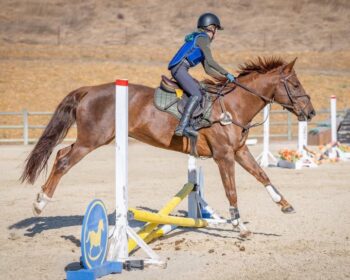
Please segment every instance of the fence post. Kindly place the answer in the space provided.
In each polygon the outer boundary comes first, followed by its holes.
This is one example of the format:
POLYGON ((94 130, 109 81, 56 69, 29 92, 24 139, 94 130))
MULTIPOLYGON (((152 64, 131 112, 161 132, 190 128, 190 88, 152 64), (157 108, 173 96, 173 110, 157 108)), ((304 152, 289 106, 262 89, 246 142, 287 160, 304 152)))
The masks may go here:
POLYGON ((337 119, 336 102, 336 96, 332 94, 330 102, 331 101, 330 105, 331 109, 330 113, 331 125, 331 139, 332 143, 338 142, 337 141, 337 119))
POLYGON ((288 126, 287 124, 288 131, 287 133, 288 141, 291 141, 292 139, 292 121, 291 114, 288 110, 287 115, 288 118, 287 119, 288 126))
POLYGON ((25 109, 23 109, 23 139, 24 145, 28 145, 29 141, 28 136, 29 135, 28 130, 29 129, 28 124, 28 111, 25 109))

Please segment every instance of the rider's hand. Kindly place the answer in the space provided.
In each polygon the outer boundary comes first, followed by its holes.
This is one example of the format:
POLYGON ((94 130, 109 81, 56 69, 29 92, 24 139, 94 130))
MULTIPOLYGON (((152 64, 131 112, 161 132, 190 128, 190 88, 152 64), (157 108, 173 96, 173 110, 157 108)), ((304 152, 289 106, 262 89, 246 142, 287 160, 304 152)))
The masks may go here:
POLYGON ((226 77, 230 82, 234 82, 235 80, 235 78, 232 74, 228 73, 227 72, 226 77))

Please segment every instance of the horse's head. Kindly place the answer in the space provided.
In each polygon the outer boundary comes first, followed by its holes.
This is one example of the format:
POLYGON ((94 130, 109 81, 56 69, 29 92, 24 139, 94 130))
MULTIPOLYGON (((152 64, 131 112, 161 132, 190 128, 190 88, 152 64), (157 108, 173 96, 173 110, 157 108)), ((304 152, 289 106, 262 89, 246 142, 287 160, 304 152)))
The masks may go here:
POLYGON ((274 100, 281 105, 286 109, 293 113, 297 116, 299 121, 311 120, 316 114, 309 95, 305 91, 296 74, 293 68, 296 60, 296 57, 293 61, 280 67, 279 75, 279 81, 274 96, 274 100))

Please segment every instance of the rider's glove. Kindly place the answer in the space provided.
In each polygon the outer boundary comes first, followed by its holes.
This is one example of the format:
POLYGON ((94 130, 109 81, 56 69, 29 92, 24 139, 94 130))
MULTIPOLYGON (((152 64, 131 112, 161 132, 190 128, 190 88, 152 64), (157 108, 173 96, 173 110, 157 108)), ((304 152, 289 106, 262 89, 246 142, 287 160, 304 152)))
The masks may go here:
POLYGON ((235 80, 235 78, 232 74, 228 73, 227 72, 226 77, 230 82, 234 82, 235 80))

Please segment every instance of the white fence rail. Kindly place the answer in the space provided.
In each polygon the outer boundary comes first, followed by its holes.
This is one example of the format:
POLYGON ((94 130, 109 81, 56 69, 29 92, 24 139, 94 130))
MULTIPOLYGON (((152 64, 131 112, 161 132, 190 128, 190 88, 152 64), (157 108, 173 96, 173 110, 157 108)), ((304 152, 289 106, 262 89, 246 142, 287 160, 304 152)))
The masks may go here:
MULTIPOLYGON (((22 138, 2 138, 0 133, 0 143, 22 143, 27 146, 30 143, 35 143, 39 138, 29 138, 30 130, 35 129, 45 129, 46 125, 30 125, 29 120, 29 116, 52 116, 54 112, 29 112, 25 109, 20 112, 0 112, 0 130, 22 130, 22 138), (22 116, 22 120, 19 124, 13 125, 1 125, 1 118, 5 116, 22 116)), ((289 141, 298 136, 293 134, 293 127, 297 127, 298 123, 297 119, 293 116, 290 112, 282 110, 271 110, 271 116, 278 114, 283 115, 287 115, 287 121, 274 121, 270 119, 270 124, 271 128, 278 126, 282 126, 286 127, 286 133, 272 133, 270 128, 270 137, 284 139, 289 141)), ((326 115, 322 119, 330 118, 330 109, 325 109, 323 110, 318 110, 317 113, 319 115, 326 115)), ((255 134, 253 129, 250 134, 250 138, 262 138, 264 134, 255 134)), ((310 122, 308 126, 312 127, 316 126, 317 122, 310 122)), ((72 138, 65 138, 64 141, 71 142, 76 140, 72 138)), ((343 112, 346 110, 341 110, 343 111, 338 111, 338 114, 343 112)))
MULTIPOLYGON (((29 133, 31 129, 40 129, 44 130, 46 127, 46 125, 29 125, 29 116, 52 116, 54 112, 28 112, 25 108, 20 112, 0 112, 0 130, 22 130, 22 138, 3 138, 2 139, 0 135, 0 143, 22 143, 27 146, 29 143, 33 143, 37 142, 38 138, 29 138, 29 133), (22 122, 17 125, 1 125, 1 118, 4 116, 22 116, 22 122)), ((71 138, 65 138, 64 141, 75 141, 75 139, 71 138)))

